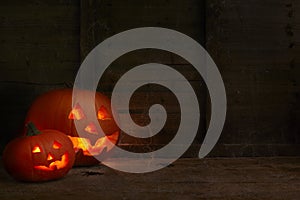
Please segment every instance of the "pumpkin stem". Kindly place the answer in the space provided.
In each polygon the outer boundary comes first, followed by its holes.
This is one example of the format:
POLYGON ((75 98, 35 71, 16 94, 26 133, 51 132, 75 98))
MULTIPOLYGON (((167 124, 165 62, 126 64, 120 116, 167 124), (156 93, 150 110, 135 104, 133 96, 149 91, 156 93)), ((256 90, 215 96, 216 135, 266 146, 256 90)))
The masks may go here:
POLYGON ((27 136, 32 136, 37 135, 41 133, 36 127, 33 122, 28 122, 26 126, 27 128, 27 136))

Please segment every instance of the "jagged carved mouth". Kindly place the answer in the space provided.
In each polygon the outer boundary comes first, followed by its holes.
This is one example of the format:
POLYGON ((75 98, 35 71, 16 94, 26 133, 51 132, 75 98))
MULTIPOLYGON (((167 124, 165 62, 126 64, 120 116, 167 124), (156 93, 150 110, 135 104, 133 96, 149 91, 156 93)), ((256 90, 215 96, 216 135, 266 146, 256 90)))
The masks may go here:
POLYGON ((96 156, 102 153, 102 151, 107 150, 105 151, 110 151, 113 147, 117 140, 119 133, 119 131, 116 131, 116 132, 109 136, 105 136, 97 139, 97 140, 93 145, 91 142, 88 138, 74 137, 69 136, 70 140, 72 141, 75 152, 77 152, 80 150, 82 150, 84 155, 87 156, 96 156))
MULTIPOLYGON (((34 170, 35 169, 46 171, 52 171, 61 169, 66 167, 69 161, 68 157, 68 153, 66 152, 67 153, 63 154, 60 160, 56 160, 52 162, 47 166, 46 165, 42 165, 34 166, 34 170)), ((49 160, 49 156, 48 154, 48 159, 46 160, 49 160)), ((52 157, 51 161, 53 159, 52 157)))

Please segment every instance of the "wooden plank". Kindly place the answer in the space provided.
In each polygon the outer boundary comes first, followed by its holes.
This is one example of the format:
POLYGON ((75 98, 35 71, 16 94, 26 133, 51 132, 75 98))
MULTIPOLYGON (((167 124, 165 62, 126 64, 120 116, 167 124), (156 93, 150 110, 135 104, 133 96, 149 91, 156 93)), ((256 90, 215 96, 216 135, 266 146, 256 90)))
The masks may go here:
POLYGON ((227 120, 220 141, 223 144, 299 144, 300 141, 298 135, 300 126, 294 119, 299 119, 300 108, 296 103, 299 99, 298 95, 299 91, 299 70, 295 69, 299 62, 296 55, 299 54, 299 34, 295 34, 300 23, 296 19, 296 10, 299 9, 299 2, 283 1, 263 1, 253 0, 245 2, 238 0, 223 1, 215 0, 207 2, 207 49, 218 66, 222 74, 224 80, 227 93, 228 103, 228 109, 227 120))
POLYGON ((174 0, 152 1, 147 1, 131 0, 126 2, 118 0, 109 0, 101 1, 97 0, 87 1, 82 0, 81 3, 81 58, 84 59, 87 53, 96 45, 108 37, 120 32, 133 28, 150 26, 171 28, 182 32, 192 37, 196 40, 203 43, 204 35, 204 29, 201 29, 201 26, 204 22, 204 18, 203 1, 199 1, 193 0, 188 2, 174 0))
MULTIPOLYGON (((55 181, 51 181, 40 184, 31 184, 15 181, 5 172, 2 166, 0 169, 0 196, 2 200, 19 199, 29 199, 36 198, 48 200, 49 199, 63 199, 70 198, 74 200, 84 199, 88 196, 94 199, 98 199, 100 195, 104 199, 156 199, 161 200, 184 199, 223 199, 240 200, 244 199, 251 200, 257 199, 264 200, 298 199, 300 192, 300 166, 299 158, 280 158, 243 158, 235 159, 231 158, 189 159, 180 159, 167 167, 158 171, 144 174, 133 174, 116 171, 102 165, 90 167, 80 167, 71 169, 65 178, 55 181), (85 192, 82 191, 82 185, 85 185, 85 192)), ((135 160, 127 160, 127 164, 132 166, 137 163, 135 160)))
MULTIPOLYGON (((14 81, 35 81, 39 82, 46 78, 48 81, 53 77, 57 77, 57 74, 65 73, 68 82, 74 79, 74 72, 79 64, 79 33, 79 25, 78 21, 79 17, 79 4, 75 2, 68 5, 58 5, 32 4, 29 2, 25 5, 17 5, 12 2, 9 4, 0 4, 0 19, 1 28, 0 35, 1 39, 0 50, 1 57, 0 64, 6 68, 1 67, 1 80, 14 81)), ((52 81, 57 83, 57 80, 52 81)))
MULTIPOLYGON (((188 35, 199 42, 204 43, 204 1, 198 1, 194 0, 190 1, 164 0, 147 1, 131 0, 126 2, 119 0, 106 0, 102 1, 98 0, 93 0, 89 1, 81 0, 81 22, 80 37, 81 59, 84 59, 90 50, 107 38, 115 34, 132 28, 152 26, 174 29, 188 35)), ((200 121, 199 133, 197 137, 198 142, 202 139, 205 127, 206 89, 201 77, 193 67, 185 60, 177 55, 165 51, 148 49, 146 50, 139 50, 128 53, 115 60, 109 67, 101 79, 99 85, 99 90, 110 96, 114 86, 124 73, 136 66, 147 63, 159 63, 168 65, 177 70, 186 77, 195 88, 195 91, 200 99, 201 115, 205 118, 200 121)), ((138 90, 132 98, 131 109, 136 120, 141 123, 147 123, 144 113, 147 105, 152 105, 156 99, 156 103, 162 103, 168 107, 171 114, 176 114, 166 126, 166 128, 162 135, 146 140, 141 140, 123 135, 119 143, 146 144, 158 144, 167 143, 175 135, 172 135, 176 129, 178 123, 178 106, 174 98, 167 90, 146 86, 138 90)))
POLYGON ((80 63, 79 54, 79 1, 68 1, 64 0, 60 1, 17 1, 14 0, 10 1, 1 1, 0 6, 0 77, 1 105, 0 112, 6 115, 1 118, 1 127, 6 134, 1 134, 0 139, 0 153, 8 141, 20 133, 20 131, 23 127, 24 118, 29 107, 33 100, 39 95, 51 89, 61 87, 65 87, 63 82, 73 82, 75 75, 80 63))
POLYGON ((11 0, 9 1, 5 1, 1 2, 1 5, 6 6, 14 6, 12 5, 19 6, 43 6, 47 5, 58 6, 71 6, 79 2, 76 1, 78 0, 73 1, 67 0, 31 0, 23 1, 15 0, 11 0))

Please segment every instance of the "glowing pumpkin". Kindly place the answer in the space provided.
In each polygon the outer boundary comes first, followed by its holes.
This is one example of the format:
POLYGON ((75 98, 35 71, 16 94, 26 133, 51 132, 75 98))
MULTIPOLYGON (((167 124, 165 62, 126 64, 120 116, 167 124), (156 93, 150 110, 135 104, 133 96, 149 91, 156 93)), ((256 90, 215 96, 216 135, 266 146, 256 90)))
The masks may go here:
MULTIPOLYGON (((83 110, 82 106, 77 103, 72 107, 72 89, 58 89, 46 93, 37 98, 33 103, 28 112, 25 122, 26 123, 30 121, 34 122, 39 129, 55 129, 67 134, 73 143, 76 155, 75 165, 80 166, 92 165, 99 162, 92 156, 94 156, 109 152, 118 141, 120 131, 113 118, 111 108, 110 99, 98 92, 95 95, 95 107, 97 119, 103 131, 104 137, 101 136, 100 131, 96 127, 94 123, 89 121, 86 116, 88 111, 83 110), (79 137, 74 124, 74 120, 80 121, 82 132, 87 133, 83 137, 79 137)), ((92 92, 81 90, 78 95, 86 96, 92 92)))
POLYGON ((5 148, 3 154, 3 161, 5 168, 9 174, 17 180, 37 182, 38 181, 45 181, 57 179, 65 176, 72 167, 75 160, 75 154, 72 143, 66 135, 56 130, 46 130, 38 131, 31 122, 28 126, 28 132, 27 136, 17 138, 9 143, 5 148))

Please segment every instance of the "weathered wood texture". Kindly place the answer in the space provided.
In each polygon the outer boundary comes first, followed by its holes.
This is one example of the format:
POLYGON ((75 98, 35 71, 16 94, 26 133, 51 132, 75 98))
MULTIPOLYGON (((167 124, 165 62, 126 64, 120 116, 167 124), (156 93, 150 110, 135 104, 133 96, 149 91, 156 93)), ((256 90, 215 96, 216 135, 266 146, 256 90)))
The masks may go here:
MULTIPOLYGON (((197 40, 199 42, 204 42, 204 28, 200 25, 204 25, 204 1, 190 0, 192 1, 166 0, 157 1, 159 0, 148 1, 130 0, 126 1, 116 0, 88 0, 90 1, 81 0, 81 42, 80 40, 81 48, 81 55, 83 59, 91 49, 108 37, 120 32, 123 31, 134 28, 151 26, 156 27, 160 27, 171 28, 182 32, 197 40)), ((173 58, 169 54, 166 58, 173 58)), ((168 60, 170 64, 174 60, 168 60)))
MULTIPOLYGON (((51 199, 70 199, 74 200, 89 199, 150 199, 175 200, 179 199, 188 200, 198 199, 223 200, 280 200, 284 199, 293 200, 298 200, 300 195, 300 160, 298 156, 297 158, 251 158, 201 159, 180 159, 168 167, 158 171, 145 174, 132 174, 119 172, 103 166, 73 168, 65 178, 55 181, 40 183, 25 183, 17 182, 7 175, 0 165, 0 200, 23 199, 42 199, 46 200, 51 199)), ((132 160, 130 164, 135 163, 132 160)))
POLYGON ((300 127, 299 123, 300 117, 299 95, 300 89, 299 83, 300 77, 299 59, 300 47, 299 21, 300 2, 288 0, 269 0, 265 1, 253 0, 248 1, 234 0, 214 0, 207 1, 206 14, 206 43, 207 49, 220 69, 226 87, 228 102, 228 110, 226 123, 219 144, 243 144, 247 150, 254 150, 259 145, 274 152, 285 144, 294 145, 296 152, 300 154, 300 127))
MULTIPOLYGON (((299 3, 287 1, 251 1, 247 2, 215 0, 211 1, 201 2, 155 1, 145 3, 133 1, 126 5, 118 1, 107 3, 103 1, 82 1, 81 30, 81 54, 83 59, 90 49, 111 35, 124 30, 141 26, 157 26, 171 28, 187 34, 206 46, 221 71, 227 92, 228 104, 228 110, 226 124, 219 145, 211 155, 230 155, 234 156, 257 155, 288 155, 291 149, 296 150, 294 155, 300 154, 299 143, 299 115, 300 107, 296 104, 299 100, 299 69, 295 66, 299 63, 296 56, 299 51, 299 36, 297 32, 299 3), (203 9, 205 5, 205 15, 201 15, 203 9), (174 23, 178 18, 180 23, 174 23), (200 6, 194 6, 190 8, 192 4, 200 6), (290 149, 285 151, 283 147, 290 149), (227 150, 226 154, 221 150, 227 150), (194 21, 197 15, 198 20, 194 21)), ((191 82, 201 99, 202 117, 205 113, 206 118, 202 118, 202 122, 209 119, 209 99, 203 99, 206 90, 200 77, 180 57, 170 54, 157 54, 149 52, 131 53, 114 62, 101 81, 101 89, 111 91, 115 82, 131 67, 146 62, 158 62, 172 66, 176 66, 191 82)), ((138 92, 132 100, 131 108, 134 115, 141 124, 149 121, 147 117, 141 117, 147 113, 147 109, 139 113, 145 102, 159 103, 152 100, 159 92, 151 87, 143 92, 138 92)), ((120 143, 143 143, 155 145, 161 142, 165 143, 170 140, 176 131, 178 123, 169 123, 164 131, 164 135, 156 140, 139 141, 123 138, 120 143)), ((175 101, 169 100, 173 119, 178 119, 175 101)), ((202 124, 195 144, 200 143, 205 133, 206 126, 202 124)), ((164 91, 164 99, 173 99, 173 96, 164 91)))
MULTIPOLYGON (((163 0, 146 1, 134 0, 127 1, 115 0, 103 0, 105 1, 93 0, 89 1, 81 0, 81 34, 80 38, 81 56, 83 60, 89 51, 105 39, 117 33, 134 28, 143 27, 161 27, 173 29, 180 31, 193 38, 204 45, 204 38, 205 40, 204 23, 205 6, 204 1, 191 0, 193 1, 163 0)), ((205 112, 206 106, 206 87, 200 76, 187 61, 177 55, 165 51, 150 49, 145 50, 139 50, 125 54, 113 62, 100 81, 99 90, 105 92, 110 95, 115 84, 120 78, 125 73, 130 69, 141 64, 148 63, 162 63, 173 67, 182 73, 192 84, 198 96, 202 119, 200 123, 199 134, 194 142, 199 144, 202 140, 205 133, 205 126, 206 116, 205 112)), ((168 120, 168 122, 160 133, 151 139, 138 139, 124 135, 121 137, 120 144, 137 144, 152 145, 157 145, 166 144, 173 138, 177 131, 180 115, 178 104, 174 95, 165 88, 148 85, 136 91, 131 100, 130 110, 133 114, 133 120, 140 124, 146 124, 149 122, 148 113, 149 106, 155 103, 163 104, 170 114, 168 120)), ((122 114, 122 109, 118 111, 122 114)))
POLYGON ((0 6, 0 78, 1 104, 0 113, 2 114, 1 121, 2 133, 0 134, 1 150, 7 141, 17 134, 22 125, 26 111, 33 100, 38 95, 52 88, 63 87, 65 82, 72 82, 79 65, 79 1, 59 0, 61 1, 44 0, 32 1, 23 1, 14 0, 10 1, 1 1, 0 6))
MULTIPOLYGON (((299 46, 299 20, 300 2, 291 0, 244 1, 238 0, 210 0, 204 1, 157 0, 151 1, 129 0, 83 0, 69 1, 31 0, 27 1, 11 0, 0 2, 0 77, 1 105, 0 112, 6 117, 1 117, 0 151, 9 139, 16 135, 21 126, 26 112, 30 104, 36 96, 50 89, 61 87, 65 87, 65 83, 73 82, 80 63, 92 48, 107 38, 119 32, 138 27, 155 26, 174 29, 186 34, 205 46, 220 69, 225 84, 228 101, 227 120, 218 145, 210 155, 221 156, 300 155, 300 113, 299 94, 300 90, 299 46)), ((201 110, 201 119, 199 131, 194 145, 186 156, 196 155, 205 134, 210 107, 205 84, 190 64, 182 58, 171 53, 154 50, 142 50, 128 53, 113 62, 100 81, 99 90, 110 96, 114 85, 124 73, 135 66, 149 62, 157 62, 174 67, 188 79, 197 93, 201 110)), ((135 121, 143 125, 150 121, 147 115, 149 105, 160 102, 169 112, 169 119, 162 133, 149 140, 138 140, 122 135, 121 144, 144 144, 155 146, 166 144, 176 133, 180 116, 178 105, 173 94, 165 88, 152 85, 148 85, 139 89, 132 98, 130 110, 135 121)))

